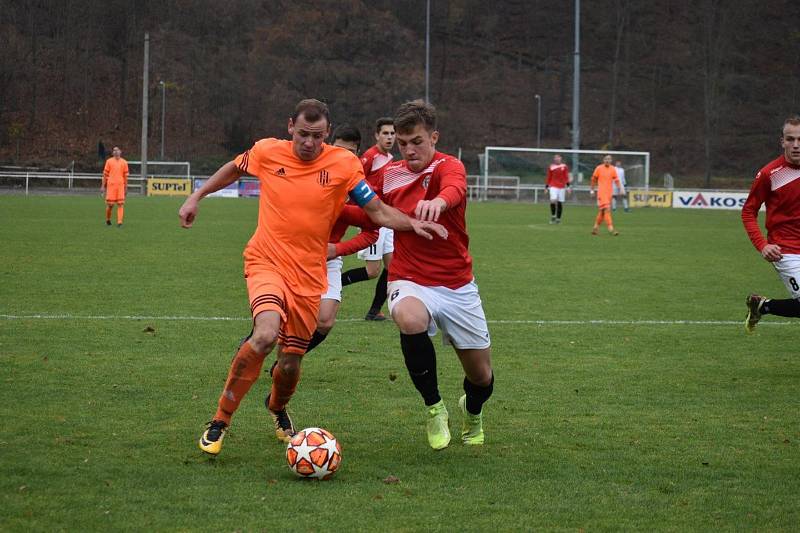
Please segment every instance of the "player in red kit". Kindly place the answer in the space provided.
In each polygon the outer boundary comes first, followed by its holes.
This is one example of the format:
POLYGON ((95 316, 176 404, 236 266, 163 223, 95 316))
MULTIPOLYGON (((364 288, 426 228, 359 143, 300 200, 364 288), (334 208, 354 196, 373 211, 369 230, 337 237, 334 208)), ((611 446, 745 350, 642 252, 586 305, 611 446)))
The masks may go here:
MULTIPOLYGON (((366 320, 383 321, 386 317, 381 313, 381 309, 387 298, 387 278, 394 248, 394 235, 393 230, 386 228, 380 228, 377 240, 359 251, 358 257, 366 262, 365 267, 351 269, 342 274, 342 286, 378 277, 380 271, 380 276, 376 285, 372 305, 365 316, 366 320), (381 261, 385 266, 381 272, 381 261)), ((395 142, 395 130, 392 118, 387 117, 378 118, 375 124, 375 135, 376 144, 363 153, 360 158, 367 181, 374 190, 380 169, 393 160, 391 150, 395 142)))
POLYGON ((492 394, 494 378, 491 363, 490 337, 482 304, 474 278, 465 221, 466 199, 466 176, 463 164, 455 157, 436 151, 438 136, 435 107, 418 100, 403 104, 395 114, 394 121, 402 161, 390 163, 383 168, 380 192, 385 202, 403 212, 424 221, 437 221, 448 230, 448 240, 426 241, 409 237, 406 233, 396 232, 394 256, 389 274, 389 310, 400 331, 402 353, 412 381, 424 400, 427 417, 426 426, 428 442, 433 449, 444 449, 450 442, 448 412, 438 390, 435 348, 430 337, 441 328, 444 342, 454 347, 465 373, 463 384, 465 393, 458 402, 463 415, 461 442, 470 445, 483 445, 482 406, 492 394))
POLYGON ((571 189, 571 181, 569 167, 563 162, 561 154, 556 154, 548 168, 547 172, 545 185, 549 192, 550 198, 550 205, 551 215, 550 224, 560 223, 565 199, 565 192, 571 189))
POLYGON ((761 169, 756 176, 742 211, 742 219, 750 240, 766 261, 771 262, 791 295, 788 299, 771 299, 755 294, 749 295, 746 300, 748 311, 745 324, 746 331, 752 332, 764 313, 788 317, 800 317, 800 115, 785 119, 780 142, 784 153, 761 169), (762 204, 766 204, 766 220, 767 238, 763 236, 758 225, 757 217, 762 204))

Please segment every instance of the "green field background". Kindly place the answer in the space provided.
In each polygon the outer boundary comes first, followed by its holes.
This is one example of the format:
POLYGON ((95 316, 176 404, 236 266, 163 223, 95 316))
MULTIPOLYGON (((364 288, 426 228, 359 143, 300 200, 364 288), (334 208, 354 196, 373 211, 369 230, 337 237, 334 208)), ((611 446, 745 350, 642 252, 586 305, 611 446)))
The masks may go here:
MULTIPOLYGON (((566 206, 563 225, 549 225, 547 205, 487 203, 469 205, 468 220, 475 273, 492 333, 495 393, 485 408, 486 445, 473 449, 455 443, 440 453, 427 448, 422 403, 406 375, 395 325, 363 321, 375 283, 367 282, 345 288, 339 322, 323 345, 307 356, 302 380, 290 407, 297 426, 324 426, 343 442, 343 468, 328 482, 301 481, 290 474, 262 403, 269 379, 260 380, 242 403, 218 459, 204 457, 195 443, 212 414, 237 343, 249 330, 241 251, 256 225, 256 200, 205 199, 194 229, 184 230, 178 224, 179 199, 130 198, 123 228, 104 226, 101 198, 0 196, 0 468, 0 529, 11 531, 95 530, 398 531, 665 530, 797 530, 800 518, 799 322, 768 316, 751 336, 743 333, 744 298, 750 291, 785 299, 787 293, 771 266, 750 246, 736 211, 646 209, 614 213, 620 237, 590 235, 595 209, 566 206)), ((453 352, 437 339, 440 386, 457 434, 462 375, 453 352)), ((361 264, 348 257, 345 268, 361 264)))

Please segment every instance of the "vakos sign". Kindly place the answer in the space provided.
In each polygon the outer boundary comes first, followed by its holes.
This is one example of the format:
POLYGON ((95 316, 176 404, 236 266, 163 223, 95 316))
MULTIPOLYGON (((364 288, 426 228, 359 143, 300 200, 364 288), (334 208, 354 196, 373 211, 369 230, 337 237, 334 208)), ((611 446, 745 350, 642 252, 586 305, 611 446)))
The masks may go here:
POLYGON ((747 193, 729 193, 709 191, 675 191, 673 194, 673 200, 672 207, 677 208, 714 209, 740 210, 746 201, 747 193))

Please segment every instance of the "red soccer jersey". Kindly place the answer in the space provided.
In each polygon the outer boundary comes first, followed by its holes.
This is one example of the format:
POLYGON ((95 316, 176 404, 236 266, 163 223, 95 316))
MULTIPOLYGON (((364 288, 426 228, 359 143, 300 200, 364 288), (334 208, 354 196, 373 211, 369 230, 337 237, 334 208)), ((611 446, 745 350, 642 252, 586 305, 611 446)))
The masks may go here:
POLYGON ((563 163, 557 165, 554 163, 548 167, 546 181, 547 186, 558 188, 565 188, 569 183, 569 167, 563 163))
POLYGON ((393 157, 391 153, 384 154, 379 149, 377 145, 374 145, 361 155, 361 161, 367 181, 372 188, 377 191, 376 186, 376 177, 380 169, 393 160, 393 157))
POLYGON ((762 168, 756 176, 747 199, 743 207, 741 216, 748 236, 757 250, 761 251, 767 243, 780 245, 782 253, 800 254, 800 166, 790 164, 782 155, 762 168), (757 220, 759 209, 766 202, 766 219, 767 239, 761 233, 757 220))
POLYGON ((433 158, 425 169, 417 173, 410 170, 404 160, 387 164, 380 172, 382 197, 385 202, 413 218, 418 201, 440 197, 446 201, 448 206, 438 220, 448 231, 449 235, 446 240, 436 236, 430 241, 410 231, 395 232, 395 249, 389 273, 389 280, 408 280, 424 286, 444 286, 455 290, 473 280, 472 259, 468 251, 469 238, 466 232, 465 214, 466 206, 466 175, 464 166, 457 158, 436 151, 433 158))

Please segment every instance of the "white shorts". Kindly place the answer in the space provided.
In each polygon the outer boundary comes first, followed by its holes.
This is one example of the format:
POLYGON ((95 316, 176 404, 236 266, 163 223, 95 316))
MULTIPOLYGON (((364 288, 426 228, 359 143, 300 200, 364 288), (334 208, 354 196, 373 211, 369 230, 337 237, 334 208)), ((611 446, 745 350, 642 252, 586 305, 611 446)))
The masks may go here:
POLYGON ((372 245, 358 252, 357 257, 363 260, 374 261, 381 260, 384 254, 392 253, 394 250, 394 232, 392 229, 381 227, 379 230, 379 236, 377 241, 372 245))
POLYGON ((327 269, 328 289, 326 293, 322 295, 321 299, 329 299, 341 302, 342 288, 341 276, 343 264, 343 261, 341 257, 337 257, 326 261, 327 269))
POLYGON ((800 299, 800 254, 783 254, 782 259, 772 263, 793 299, 800 299))
POLYGON ((557 188, 551 186, 549 188, 550 202, 560 202, 565 203, 565 188, 557 188))
POLYGON ((612 184, 613 193, 611 193, 615 196, 619 196, 622 193, 620 189, 616 184, 612 184))
POLYGON ((404 280, 388 282, 388 305, 390 314, 398 302, 407 297, 414 297, 420 300, 428 310, 430 317, 428 328, 428 336, 435 336, 437 328, 442 330, 444 345, 450 344, 460 349, 484 349, 490 346, 490 336, 477 285, 474 280, 458 289, 450 289, 442 286, 428 287, 404 280))

